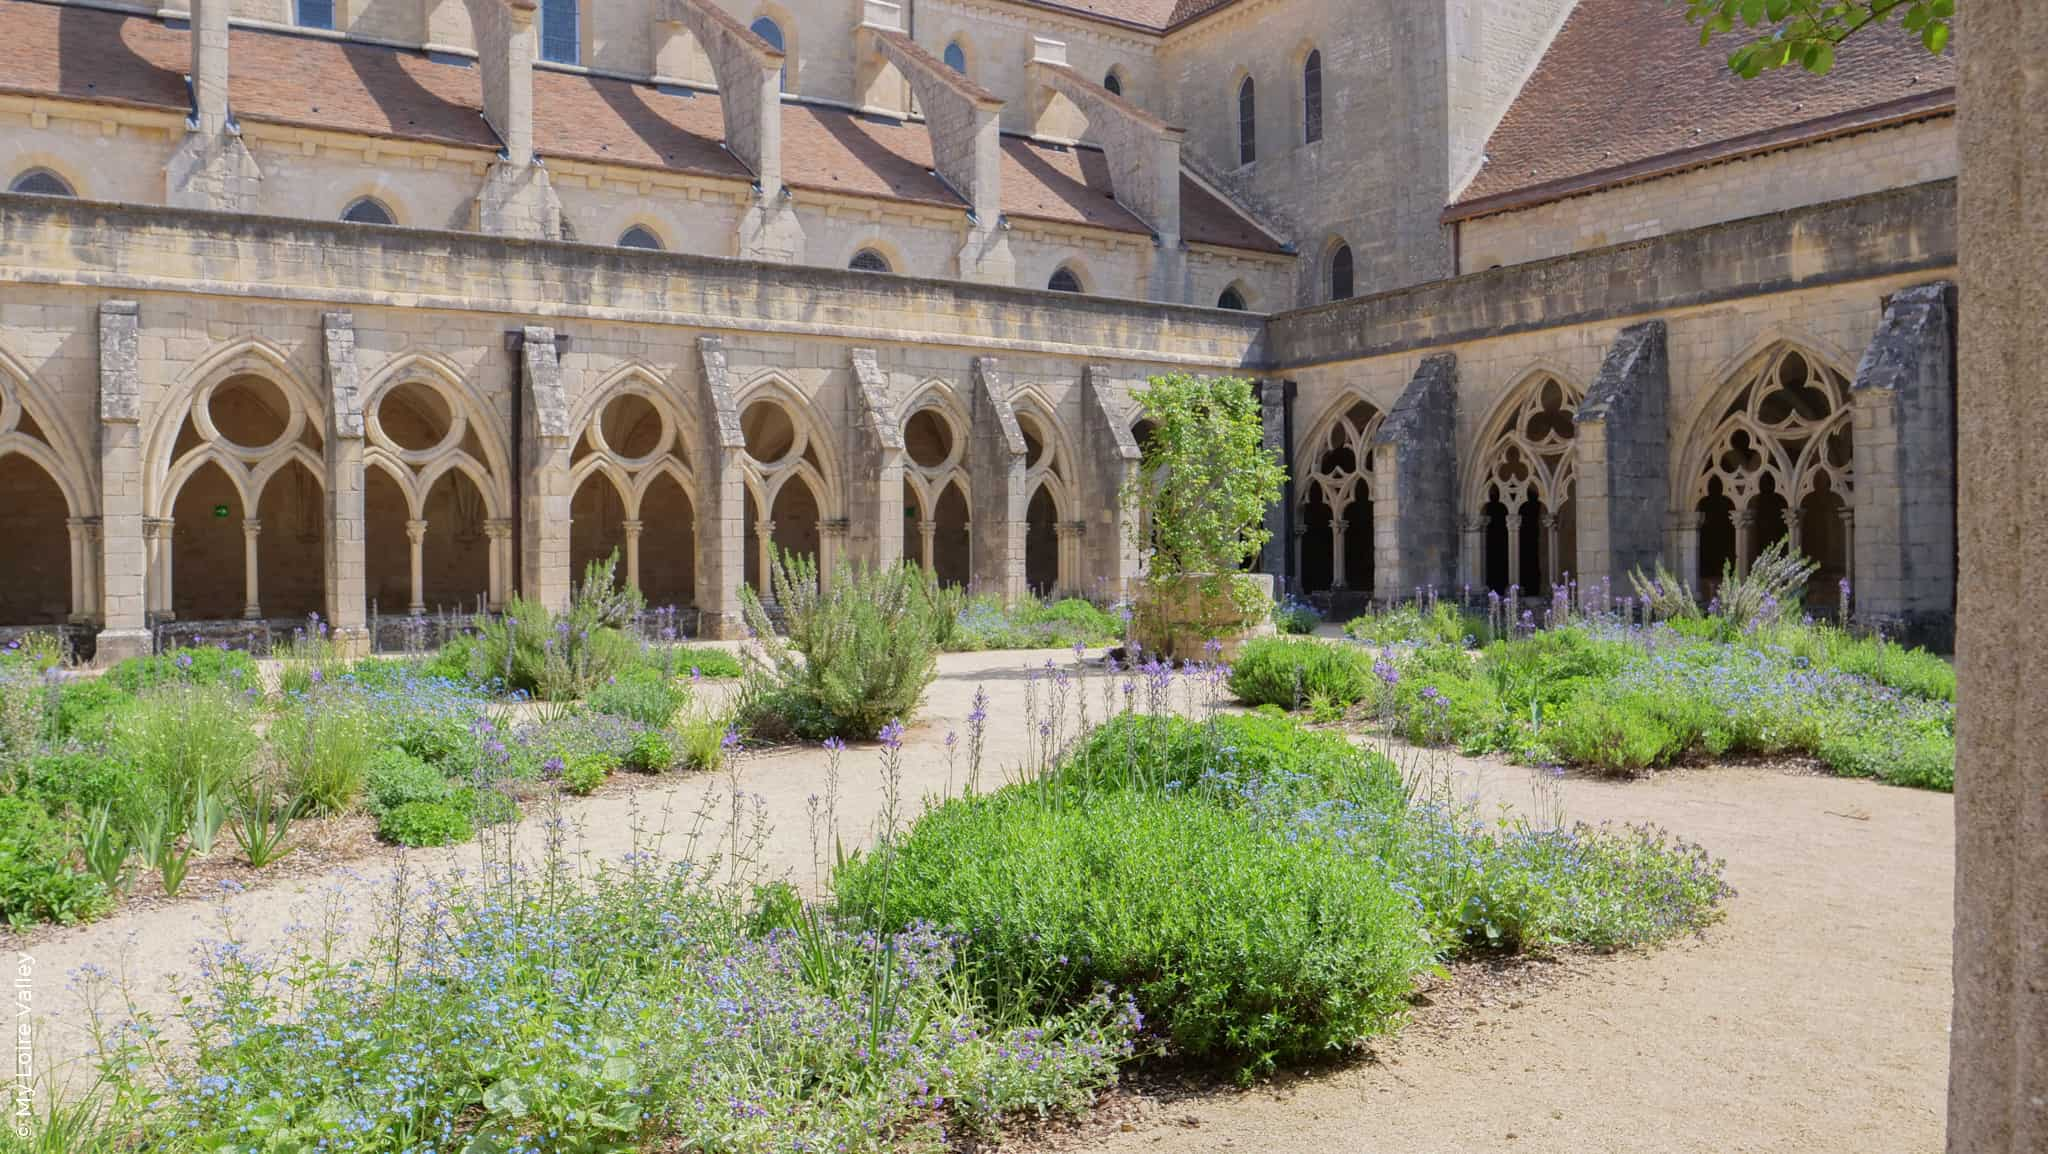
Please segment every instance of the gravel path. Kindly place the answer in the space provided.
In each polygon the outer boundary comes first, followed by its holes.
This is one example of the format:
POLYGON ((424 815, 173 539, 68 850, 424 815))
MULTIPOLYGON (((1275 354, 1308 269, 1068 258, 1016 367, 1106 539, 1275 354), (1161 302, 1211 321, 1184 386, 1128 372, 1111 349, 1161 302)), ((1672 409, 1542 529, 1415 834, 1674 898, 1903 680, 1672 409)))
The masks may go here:
MULTIPOLYGON (((1953 830, 1950 797, 1758 767, 1677 771, 1642 783, 1568 779, 1563 799, 1572 818, 1655 822, 1700 842, 1725 859, 1737 890, 1726 920, 1700 940, 1653 952, 1557 965, 1519 994, 1449 997, 1366 1062, 1249 1091, 1206 1092, 1164 1103, 1135 1096, 1122 1131, 1114 1120, 1021 1146, 1118 1151, 1570 1152, 1610 1151, 1937 1151, 1942 1145, 1948 1020, 1953 830)), ((86 962, 124 971, 145 1003, 162 1012, 175 1004, 165 980, 191 971, 194 946, 217 933, 212 904, 195 901, 157 907, 33 940, 36 1064, 40 1067, 85 1053, 84 1010, 65 978, 86 962)), ((949 768, 944 737, 965 730, 977 686, 990 693, 986 786, 1025 759, 1027 671, 1070 654, 950 654, 903 752, 903 795, 914 800, 964 776, 964 761, 949 768)), ((812 871, 806 800, 823 789, 823 759, 812 749, 749 755, 737 775, 742 791, 759 795, 774 826, 766 866, 807 885, 812 871)), ((680 826, 726 776, 686 776, 569 805, 581 848, 601 858, 629 850, 634 819, 680 826)), ((261 949, 337 883, 363 893, 389 877, 396 855, 386 854, 319 877, 293 879, 227 899, 246 938, 261 949)), ((876 752, 856 749, 845 757, 838 826, 850 845, 866 839, 885 801, 876 752)), ((1530 800, 1529 774, 1497 763, 1456 761, 1465 789, 1518 806, 1530 800)), ((411 852, 410 869, 474 865, 475 848, 411 852)))

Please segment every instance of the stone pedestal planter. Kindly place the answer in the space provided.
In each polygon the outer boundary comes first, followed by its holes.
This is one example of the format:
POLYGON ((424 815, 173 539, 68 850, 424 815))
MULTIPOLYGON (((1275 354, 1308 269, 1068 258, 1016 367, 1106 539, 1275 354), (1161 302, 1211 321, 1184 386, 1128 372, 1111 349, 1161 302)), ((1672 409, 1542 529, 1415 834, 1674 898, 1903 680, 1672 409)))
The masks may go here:
POLYGON ((1147 655, 1161 654, 1180 660, 1210 660, 1207 648, 1212 640, 1221 644, 1221 659, 1231 661, 1247 639, 1275 634, 1271 611, 1274 600, 1274 578, 1267 574, 1245 574, 1241 577, 1257 586, 1261 594, 1256 608, 1248 613, 1233 602, 1226 582, 1197 574, 1166 583, 1147 580, 1137 587, 1132 625, 1135 638, 1147 655))

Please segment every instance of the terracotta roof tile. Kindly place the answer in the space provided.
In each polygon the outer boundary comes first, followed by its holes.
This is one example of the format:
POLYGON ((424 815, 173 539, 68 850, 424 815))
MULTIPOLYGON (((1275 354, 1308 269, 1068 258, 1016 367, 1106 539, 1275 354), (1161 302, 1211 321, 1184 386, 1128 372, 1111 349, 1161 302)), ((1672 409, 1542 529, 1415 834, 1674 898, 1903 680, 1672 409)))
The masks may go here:
POLYGON ((1840 50, 1834 71, 1821 78, 1790 68, 1747 81, 1729 72, 1725 58, 1736 42, 1718 39, 1706 48, 1679 8, 1643 0, 1581 0, 1490 139, 1486 164, 1445 215, 1455 217, 1549 199, 1694 163, 1705 163, 1842 130, 1845 123, 1881 120, 1887 112, 1952 107, 1956 70, 1954 56, 1930 57, 1912 36, 1892 26, 1861 33, 1840 50))
MULTIPOLYGON (((479 68, 421 53, 317 37, 236 28, 232 34, 231 107, 240 118, 497 150, 499 140, 482 116, 479 68)), ((0 0, 0 25, 8 34, 11 50, 0 55, 0 90, 183 112, 190 106, 183 75, 189 64, 189 32, 148 17, 23 0, 0 0)), ((689 172, 744 181, 753 174, 723 147, 723 110, 717 93, 678 94, 642 84, 542 69, 535 71, 535 149, 544 156, 689 172)), ((793 187, 965 209, 964 202, 934 173, 926 127, 812 105, 785 104, 782 122, 784 180, 793 187)), ((1003 206, 1009 214, 1141 234, 1150 230, 1110 196, 1107 165, 1098 149, 1069 149, 1006 137, 1003 143, 1003 206)), ((1278 246, 1242 215, 1190 181, 1183 191, 1183 233, 1189 241, 1272 251, 1278 246)))
MULTIPOLYGON (((480 85, 476 68, 436 62, 420 53, 328 39, 237 29, 231 35, 230 109, 238 118, 495 148, 499 141, 480 114, 480 85)), ((6 0, 0 7, 10 51, 0 55, 0 89, 181 110, 190 108, 184 76, 190 65, 190 33, 151 19, 86 8, 6 0)))
POLYGON ((723 147, 724 129, 720 99, 714 94, 675 95, 650 86, 538 69, 534 75, 536 148, 543 155, 747 179, 753 174, 723 147))
POLYGON ((1236 2, 1236 0, 1021 0, 1024 4, 1051 10, 1073 12, 1160 31, 1164 31, 1236 2))

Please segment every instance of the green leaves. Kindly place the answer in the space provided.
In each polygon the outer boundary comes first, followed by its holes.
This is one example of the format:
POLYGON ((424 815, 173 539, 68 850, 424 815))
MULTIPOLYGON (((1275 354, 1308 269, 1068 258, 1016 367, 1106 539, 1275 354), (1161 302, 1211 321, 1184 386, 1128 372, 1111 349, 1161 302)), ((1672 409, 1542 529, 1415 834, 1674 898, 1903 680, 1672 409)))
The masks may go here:
POLYGON ((1859 31, 1898 18, 1903 29, 1918 34, 1927 51, 1938 55, 1947 49, 1951 38, 1956 0, 1670 0, 1685 4, 1687 18, 1701 27, 1701 45, 1706 46, 1714 37, 1734 31, 1738 23, 1745 29, 1763 29, 1760 36, 1729 54, 1729 67, 1745 79, 1794 64, 1815 75, 1825 75, 1833 69, 1838 45, 1859 31))

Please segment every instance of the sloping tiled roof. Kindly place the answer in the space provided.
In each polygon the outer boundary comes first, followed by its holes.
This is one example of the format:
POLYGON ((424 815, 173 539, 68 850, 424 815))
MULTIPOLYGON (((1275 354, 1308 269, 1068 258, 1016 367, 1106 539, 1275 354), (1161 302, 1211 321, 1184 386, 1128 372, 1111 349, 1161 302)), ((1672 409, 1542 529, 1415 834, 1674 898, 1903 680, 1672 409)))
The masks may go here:
POLYGON ((1823 78, 1788 68, 1745 81, 1727 69, 1726 55, 1739 40, 1719 38, 1705 48, 1680 7, 1643 0, 1581 0, 1488 142, 1486 163, 1445 215, 1452 220, 1516 207, 1860 128, 1953 109, 1956 68, 1953 54, 1933 58, 1915 38, 1892 26, 1862 32, 1841 47, 1833 71, 1823 78))
POLYGON ((1157 31, 1164 31, 1235 2, 1237 0, 1021 0, 1025 4, 1051 10, 1072 12, 1138 26, 1157 31))
MULTIPOLYGON (((500 141, 483 117, 479 68, 417 52, 325 38, 236 28, 231 33, 230 107, 240 119, 496 150, 500 141)), ((0 21, 9 49, 0 55, 0 91, 184 112, 190 105, 184 78, 190 59, 190 33, 147 17, 22 0, 0 0, 0 21)), ((541 69, 534 74, 535 146, 540 155, 748 180, 752 173, 723 147, 723 107, 716 93, 680 94, 644 84, 541 69)), ((792 187, 965 209, 964 203, 934 172, 926 127, 811 105, 783 105, 783 176, 792 187)), ((1108 195, 1108 169, 1095 149, 1067 150, 1006 137, 1003 162, 1003 208, 1014 215, 1138 233, 1150 230, 1108 195)), ((1214 197, 1184 195, 1183 235, 1190 241, 1274 251, 1272 240, 1214 197)))

